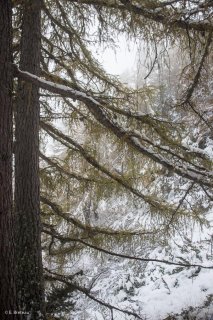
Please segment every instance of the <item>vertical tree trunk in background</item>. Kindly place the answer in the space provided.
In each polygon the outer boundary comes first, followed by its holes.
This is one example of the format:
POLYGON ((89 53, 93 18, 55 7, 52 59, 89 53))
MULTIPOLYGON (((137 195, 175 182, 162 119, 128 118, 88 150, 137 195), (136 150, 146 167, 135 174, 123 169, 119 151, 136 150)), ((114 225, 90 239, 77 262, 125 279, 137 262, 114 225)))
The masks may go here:
MULTIPOLYGON (((19 80, 18 85, 17 99, 15 121, 16 128, 15 163, 15 210, 17 217, 17 234, 16 238, 17 248, 17 291, 19 302, 21 309, 30 312, 31 316, 30 319, 44 319, 44 299, 42 269, 41 242, 40 206, 39 173, 39 116, 40 112, 39 103, 39 88, 29 83, 19 80)), ((20 69, 34 74, 39 75, 40 66, 41 18, 41 0, 26 0, 24 5, 23 14, 20 65, 20 69)))
MULTIPOLYGON (((8 315, 4 313, 10 310, 12 311, 16 310, 15 284, 14 279, 14 251, 13 230, 12 207, 12 124, 12 72, 11 65, 12 61, 11 40, 12 40, 11 25, 11 2, 8 0, 0 0, 0 319, 8 319, 8 315)), ((13 318, 15 320, 15 314, 13 318)))

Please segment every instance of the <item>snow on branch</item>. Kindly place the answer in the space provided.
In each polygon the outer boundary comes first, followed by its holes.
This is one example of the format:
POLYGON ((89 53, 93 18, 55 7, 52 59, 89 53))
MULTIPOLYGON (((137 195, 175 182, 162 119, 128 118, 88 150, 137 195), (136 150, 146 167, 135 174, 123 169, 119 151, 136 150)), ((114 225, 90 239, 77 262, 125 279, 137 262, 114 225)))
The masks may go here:
MULTIPOLYGON (((142 144, 140 140, 123 128, 119 127, 117 123, 108 118, 101 103, 91 96, 85 93, 71 88, 64 85, 58 84, 48 81, 42 79, 28 72, 22 71, 14 64, 14 74, 23 80, 28 81, 45 90, 64 96, 72 98, 74 100, 78 100, 84 103, 89 110, 93 115, 96 120, 106 128, 110 130, 118 139, 124 139, 125 142, 144 155, 156 162, 162 165, 168 169, 181 176, 188 179, 193 181, 201 185, 212 187, 212 173, 207 171, 205 172, 200 171, 198 172, 192 172, 192 169, 186 165, 178 165, 173 163, 168 159, 150 149, 142 144), (207 173, 209 177, 205 177, 207 173)), ((76 146, 76 142, 74 145, 76 146)))
POLYGON ((30 82, 35 85, 45 90, 47 90, 53 93, 72 98, 74 100, 78 100, 83 102, 88 101, 89 101, 95 104, 99 105, 101 104, 92 97, 83 92, 76 90, 64 85, 54 83, 50 81, 47 81, 37 76, 25 71, 21 71, 18 67, 17 65, 13 64, 14 71, 14 75, 22 79, 23 80, 30 82))

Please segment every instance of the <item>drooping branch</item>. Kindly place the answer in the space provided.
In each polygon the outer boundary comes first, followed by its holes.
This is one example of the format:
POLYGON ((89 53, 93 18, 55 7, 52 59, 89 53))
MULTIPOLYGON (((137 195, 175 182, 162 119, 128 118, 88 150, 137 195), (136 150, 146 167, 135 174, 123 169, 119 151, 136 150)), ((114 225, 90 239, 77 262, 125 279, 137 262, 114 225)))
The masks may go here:
MULTIPOLYGON (((158 148, 160 152, 161 151, 165 152, 175 158, 177 158, 184 162, 191 165, 197 169, 202 171, 204 175, 205 168, 190 161, 187 156, 192 153, 195 153, 188 147, 182 145, 170 137, 169 138, 169 133, 165 136, 165 128, 169 131, 169 127, 174 128, 174 124, 165 120, 166 119, 159 118, 152 115, 135 111, 125 108, 119 108, 113 104, 113 98, 111 97, 105 98, 101 96, 101 98, 95 95, 95 100, 108 110, 112 111, 114 113, 124 116, 128 119, 134 119, 146 125, 158 135, 162 141, 161 145, 157 144, 146 137, 140 136, 134 132, 133 133, 134 136, 149 144, 148 145, 158 148), (165 148, 162 146, 165 142, 167 144, 165 148), (162 125, 163 124, 164 128, 162 131, 162 125)), ((46 80, 51 81, 60 85, 64 85, 81 92, 87 94, 81 87, 74 83, 74 84, 67 80, 61 78, 61 77, 45 72, 43 74, 46 80)), ((89 122, 91 120, 80 112, 78 108, 73 105, 66 97, 62 97, 66 104, 76 111, 81 116, 89 122)), ((208 158, 205 154, 196 150, 196 156, 202 159, 208 158)), ((123 102, 127 99, 128 94, 134 94, 134 92, 130 92, 126 93, 127 96, 121 98, 123 102)))
MULTIPOLYGON (((62 6, 59 1, 55 0, 57 7, 60 12, 60 14, 63 18, 63 23, 56 18, 47 7, 43 2, 43 10, 51 22, 51 24, 58 27, 63 33, 67 35, 67 38, 70 43, 70 48, 74 57, 76 62, 77 62, 79 71, 83 73, 86 76, 88 72, 88 74, 104 83, 113 88, 114 87, 117 91, 122 91, 121 83, 118 84, 116 78, 108 75, 102 68, 98 61, 93 57, 92 57, 91 53, 88 49, 83 40, 83 37, 78 32, 71 24, 71 22, 66 12, 62 6), (81 55, 78 51, 80 47, 81 55)), ((54 60, 53 56, 52 57, 54 60)))
POLYGON ((187 91, 186 97, 185 98, 182 104, 187 104, 190 100, 192 96, 194 91, 197 86, 198 85, 202 70, 205 62, 208 55, 210 46, 212 42, 212 35, 213 31, 212 29, 209 33, 206 44, 204 52, 200 62, 199 67, 193 81, 191 85, 187 91))
POLYGON ((154 233, 154 231, 143 231, 137 230, 139 231, 121 230, 113 230, 108 227, 104 228, 96 226, 92 226, 87 224, 83 224, 81 221, 76 218, 72 217, 69 213, 64 213, 60 206, 52 201, 43 196, 41 196, 41 202, 49 206, 55 214, 61 217, 69 223, 73 224, 73 225, 82 230, 85 231, 91 236, 99 235, 100 234, 112 236, 129 236, 140 235, 138 236, 146 235, 150 235, 154 233))
MULTIPOLYGON (((54 128, 49 124, 41 122, 41 127, 54 139, 55 139, 64 145, 64 140, 66 146, 69 147, 69 144, 76 147, 79 151, 82 156, 86 161, 100 172, 104 173, 107 176, 122 186, 133 194, 142 199, 151 206, 154 210, 162 212, 166 212, 173 213, 176 209, 173 204, 168 203, 157 198, 156 197, 144 194, 132 186, 123 178, 115 172, 107 168, 103 165, 98 162, 90 153, 79 144, 71 138, 64 134, 60 131, 58 129, 54 128)), ((178 211, 184 216, 189 215, 189 212, 185 210, 178 211)))
MULTIPOLYGON (((114 9, 122 12, 125 11, 131 14, 133 13, 141 17, 157 23, 161 24, 167 28, 169 27, 173 29, 176 27, 183 30, 193 30, 199 32, 211 31, 213 28, 212 23, 208 21, 200 21, 195 19, 191 20, 187 19, 187 13, 189 16, 192 12, 190 10, 182 9, 184 10, 179 9, 176 15, 174 14, 174 10, 168 7, 180 1, 177 0, 164 2, 154 1, 149 1, 141 3, 136 5, 130 0, 109 1, 103 0, 81 0, 81 3, 91 5, 98 6, 102 8, 114 9)), ((204 4, 198 7, 197 13, 202 12, 203 8, 207 9, 208 7, 211 10, 212 5, 210 1, 208 5, 204 4)), ((76 2, 79 0, 69 0, 69 2, 76 2)), ((196 14, 195 10, 192 14, 196 14)))
POLYGON ((69 177, 70 178, 75 179, 81 182, 98 182, 97 180, 90 178, 79 175, 73 172, 70 172, 66 170, 55 161, 57 160, 49 159, 51 158, 45 156, 44 154, 40 152, 39 154, 41 159, 42 159, 51 166, 53 167, 63 174, 69 177))
POLYGON ((176 209, 172 214, 171 218, 168 224, 169 225, 167 226, 172 225, 174 218, 178 211, 182 205, 187 196, 190 192, 192 189, 194 185, 194 183, 191 183, 187 190, 186 191, 184 195, 180 200, 176 209))
POLYGON ((108 303, 98 298, 97 298, 90 292, 91 290, 84 287, 79 286, 77 283, 71 282, 68 276, 61 275, 57 273, 51 271, 46 268, 45 269, 45 273, 46 271, 45 278, 46 280, 51 281, 58 281, 67 285, 70 286, 71 289, 74 289, 82 293, 92 300, 101 305, 109 309, 110 310, 115 310, 121 312, 130 316, 134 316, 135 318, 143 320, 143 318, 134 312, 127 310, 119 308, 108 303))
POLYGON ((144 262, 150 262, 161 263, 169 265, 173 265, 187 268, 196 267, 206 269, 213 269, 213 266, 204 266, 199 264, 195 264, 176 262, 170 261, 162 259, 144 258, 128 255, 127 255, 120 253, 113 252, 87 242, 86 241, 81 239, 62 236, 57 232, 56 232, 52 226, 51 225, 49 231, 45 228, 43 228, 43 232, 50 235, 63 242, 63 243, 68 242, 75 242, 80 243, 90 248, 109 255, 131 260, 139 261, 144 262))
POLYGON ((42 79, 34 75, 27 72, 22 71, 14 64, 14 70, 15 76, 19 77, 24 80, 32 83, 46 90, 56 93, 60 94, 63 96, 69 97, 74 100, 78 100, 84 103, 95 118, 101 124, 112 132, 116 136, 120 139, 124 139, 125 142, 144 155, 167 168, 167 169, 176 173, 180 176, 184 177, 197 183, 204 186, 212 187, 212 174, 206 170, 204 172, 195 170, 189 166, 182 166, 181 164, 173 163, 164 157, 160 155, 148 148, 143 145, 135 135, 129 134, 125 129, 121 128, 114 122, 108 118, 102 107, 101 103, 91 96, 81 91, 75 90, 63 85, 59 85, 42 79), (209 177, 204 177, 207 175, 209 177))
POLYGON ((181 16, 181 11, 178 15, 178 18, 170 12, 172 11, 164 8, 161 9, 163 10, 156 10, 156 8, 150 9, 148 8, 144 5, 134 5, 131 0, 120 0, 120 3, 122 3, 128 11, 133 12, 133 13, 153 21, 163 24, 163 25, 168 27, 169 26, 173 28, 176 27, 185 30, 193 30, 201 32, 209 31, 213 31, 213 27, 211 23, 199 21, 188 21, 186 18, 186 13, 187 12, 183 11, 181 16))

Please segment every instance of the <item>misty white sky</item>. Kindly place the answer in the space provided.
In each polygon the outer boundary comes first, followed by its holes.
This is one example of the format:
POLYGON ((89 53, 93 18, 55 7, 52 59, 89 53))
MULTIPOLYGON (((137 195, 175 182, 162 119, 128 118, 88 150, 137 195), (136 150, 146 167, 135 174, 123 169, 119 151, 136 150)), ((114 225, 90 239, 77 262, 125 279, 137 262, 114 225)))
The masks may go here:
MULTIPOLYGON (((118 48, 115 50, 109 48, 105 50, 104 50, 103 54, 99 53, 98 60, 100 61, 107 72, 114 75, 120 75, 127 70, 130 71, 136 68, 136 61, 137 45, 132 42, 127 42, 124 37, 120 37, 119 40, 118 44, 118 48)), ((99 51, 102 52, 102 49, 99 51)))

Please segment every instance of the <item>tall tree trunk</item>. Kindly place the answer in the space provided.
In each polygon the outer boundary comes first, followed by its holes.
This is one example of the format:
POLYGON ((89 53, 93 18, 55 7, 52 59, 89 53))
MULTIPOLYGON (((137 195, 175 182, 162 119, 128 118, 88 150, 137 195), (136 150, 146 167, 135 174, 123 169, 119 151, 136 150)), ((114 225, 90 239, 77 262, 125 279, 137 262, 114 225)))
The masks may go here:
MULTIPOLYGON (((14 278, 14 252, 13 229, 12 206, 12 71, 11 67, 12 59, 11 42, 12 38, 11 27, 11 12, 12 14, 11 3, 9 0, 0 0, 0 256, 0 319, 8 319, 7 313, 15 311, 16 309, 15 283, 14 278)), ((15 319, 15 314, 13 319, 15 319)))
MULTIPOLYGON (((44 319, 44 295, 42 271, 41 240, 40 201, 39 178, 39 116, 40 112, 39 103, 39 88, 19 79, 18 86, 15 122, 16 127, 15 132, 16 136, 15 153, 15 209, 17 217, 17 234, 16 238, 17 248, 17 292, 20 306, 22 310, 25 310, 31 314, 30 319, 44 319)), ((24 5, 23 14, 20 65, 20 69, 38 75, 40 70, 41 14, 41 0, 26 0, 24 5)))

